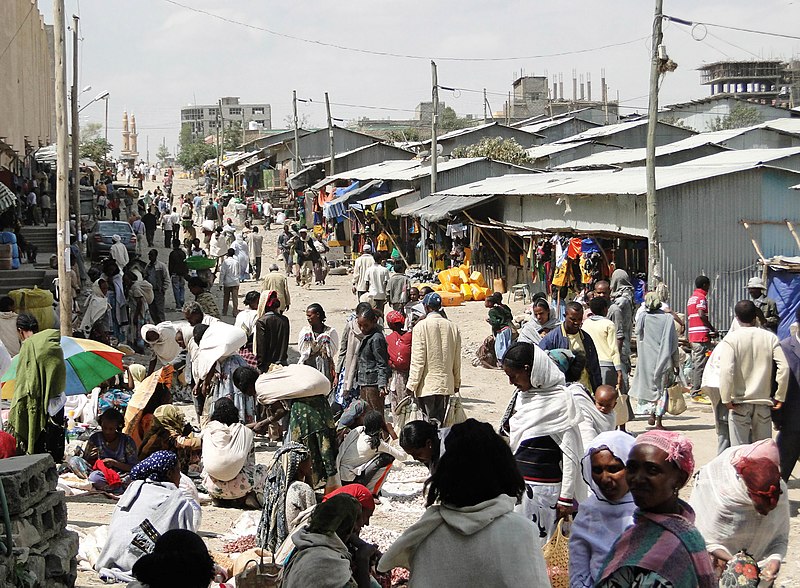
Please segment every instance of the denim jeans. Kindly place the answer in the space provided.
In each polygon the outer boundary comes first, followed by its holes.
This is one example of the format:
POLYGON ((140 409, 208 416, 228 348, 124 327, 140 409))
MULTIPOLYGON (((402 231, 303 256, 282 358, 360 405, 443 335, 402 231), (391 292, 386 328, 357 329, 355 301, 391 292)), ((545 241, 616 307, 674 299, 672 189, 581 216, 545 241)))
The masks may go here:
POLYGON ((183 306, 185 302, 185 281, 183 277, 176 275, 172 275, 171 278, 172 288, 176 306, 179 311, 183 306))

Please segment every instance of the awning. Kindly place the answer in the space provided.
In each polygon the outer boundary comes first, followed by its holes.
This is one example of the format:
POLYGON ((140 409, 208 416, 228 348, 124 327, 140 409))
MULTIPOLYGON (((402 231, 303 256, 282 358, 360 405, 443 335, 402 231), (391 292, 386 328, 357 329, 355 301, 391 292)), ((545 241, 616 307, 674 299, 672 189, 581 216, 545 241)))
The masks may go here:
POLYGON ((245 171, 252 167, 259 165, 267 161, 268 157, 261 157, 252 162, 246 164, 240 167, 239 170, 241 172, 245 171))
POLYGON ((411 204, 397 208, 392 213, 397 216, 407 216, 416 217, 429 222, 436 222, 452 216, 453 214, 495 199, 498 195, 468 196, 442 195, 432 195, 411 204))
POLYGON ((415 191, 412 189, 402 189, 396 191, 378 195, 361 201, 352 203, 349 207, 359 210, 364 210, 365 207, 388 201, 396 198, 410 194, 415 191))
POLYGON ((227 168, 231 167, 249 158, 258 154, 260 150, 255 150, 257 151, 248 152, 237 155, 229 158, 222 162, 221 161, 221 166, 227 168))
POLYGON ((16 197, 14 193, 4 184, 0 181, 0 212, 2 212, 16 205, 16 197))

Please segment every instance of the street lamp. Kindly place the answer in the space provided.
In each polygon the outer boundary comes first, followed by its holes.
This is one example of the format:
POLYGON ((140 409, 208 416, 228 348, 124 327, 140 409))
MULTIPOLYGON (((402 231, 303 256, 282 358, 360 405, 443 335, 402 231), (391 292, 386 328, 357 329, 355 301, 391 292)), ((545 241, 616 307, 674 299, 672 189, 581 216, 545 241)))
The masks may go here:
MULTIPOLYGON (((110 95, 110 91, 104 91, 99 94, 85 105, 79 109, 79 113, 92 104, 100 100, 105 100, 105 129, 104 136, 106 145, 108 145, 108 100, 110 95)), ((92 86, 87 86, 84 91, 90 90, 92 86)), ((104 157, 105 166, 103 167, 107 167, 107 161, 104 157)))

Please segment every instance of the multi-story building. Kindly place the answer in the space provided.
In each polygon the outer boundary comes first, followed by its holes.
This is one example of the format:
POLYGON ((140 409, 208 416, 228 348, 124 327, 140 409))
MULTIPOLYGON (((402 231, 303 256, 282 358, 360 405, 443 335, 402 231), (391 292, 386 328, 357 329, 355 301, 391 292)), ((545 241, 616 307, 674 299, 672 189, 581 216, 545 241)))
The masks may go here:
POLYGON ((781 108, 795 108, 800 97, 800 62, 793 60, 789 62, 773 59, 772 60, 726 61, 711 63, 698 68, 701 73, 701 83, 710 87, 712 96, 729 96, 749 101, 781 108))
POLYGON ((191 105, 181 108, 181 123, 190 125, 193 137, 203 138, 215 134, 219 125, 224 125, 226 129, 233 121, 239 122, 245 130, 253 126, 265 130, 271 129, 271 106, 267 104, 241 104, 238 97, 222 97, 217 104, 205 105, 191 105))

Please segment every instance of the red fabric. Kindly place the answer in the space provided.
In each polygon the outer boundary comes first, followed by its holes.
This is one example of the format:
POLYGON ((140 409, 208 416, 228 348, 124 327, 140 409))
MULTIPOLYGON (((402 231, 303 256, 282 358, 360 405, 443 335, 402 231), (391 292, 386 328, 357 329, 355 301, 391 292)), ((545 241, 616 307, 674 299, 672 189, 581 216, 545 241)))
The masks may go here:
POLYGON ((392 369, 402 372, 407 372, 410 368, 412 339, 412 332, 400 333, 393 331, 386 336, 389 359, 389 364, 392 369))
POLYGON ((710 342, 709 329, 701 320, 698 311, 703 310, 708 316, 708 312, 707 292, 699 288, 694 290, 693 295, 688 299, 687 308, 687 313, 689 328, 689 341, 694 342, 703 343, 710 342))
POLYGON ((15 437, 8 433, 0 431, 0 459, 16 456, 17 441, 15 437))
POLYGON ((582 240, 579 238, 570 238, 567 251, 567 257, 570 259, 576 259, 581 256, 582 250, 582 240))
POLYGON ((375 509, 375 502, 372 493, 363 484, 349 484, 330 493, 323 497, 323 502, 336 495, 341 494, 348 494, 356 498, 359 502, 364 510, 371 511, 375 509))
POLYGON ((113 487, 121 485, 122 481, 120 475, 114 470, 106 466, 101 459, 97 459, 94 464, 93 469, 102 472, 104 475, 108 486, 113 487))
POLYGON ((405 324, 405 318, 401 312, 393 310, 386 314, 386 324, 392 324, 396 323, 399 324, 405 324))

